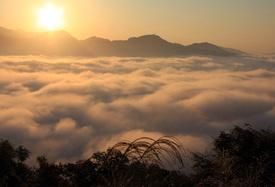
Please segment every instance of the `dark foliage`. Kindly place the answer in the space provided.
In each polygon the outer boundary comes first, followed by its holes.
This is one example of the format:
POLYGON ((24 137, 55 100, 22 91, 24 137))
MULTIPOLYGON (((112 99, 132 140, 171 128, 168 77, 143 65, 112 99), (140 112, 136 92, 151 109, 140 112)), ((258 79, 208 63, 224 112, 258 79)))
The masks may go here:
POLYGON ((23 163, 29 156, 29 151, 21 146, 15 149, 7 140, 1 140, 0 143, 0 186, 17 186, 18 184, 22 184, 21 186, 25 186, 27 185, 22 185, 25 183, 31 178, 32 171, 27 165, 23 163))
POLYGON ((269 130, 263 130, 257 131, 248 125, 244 128, 236 127, 228 133, 224 132, 220 133, 219 137, 214 140, 214 146, 213 150, 206 154, 201 154, 195 153, 193 154, 195 178, 196 183, 201 184, 201 186, 239 186, 252 187, 259 186, 267 187, 275 186, 275 133, 269 130))
POLYGON ((270 187, 275 185, 275 133, 267 130, 256 130, 247 125, 245 128, 236 127, 228 133, 222 132, 214 141, 213 149, 204 154, 198 153, 192 153, 193 166, 193 170, 192 174, 188 176, 181 172, 183 166, 183 156, 187 154, 182 147, 180 147, 177 140, 171 137, 165 137, 155 140, 148 138, 140 138, 132 142, 121 142, 104 152, 94 153, 89 159, 77 161, 76 163, 61 163, 57 164, 51 163, 43 156, 37 157, 38 167, 34 168, 28 166, 25 162, 29 157, 30 153, 27 149, 21 146, 15 148, 6 140, 0 140, 0 186, 7 187, 86 187, 121 187, 125 186, 138 187, 177 187, 208 186, 212 187, 219 186, 240 186, 252 187, 263 186, 270 187), (179 166, 176 169, 171 169, 173 165, 179 166))

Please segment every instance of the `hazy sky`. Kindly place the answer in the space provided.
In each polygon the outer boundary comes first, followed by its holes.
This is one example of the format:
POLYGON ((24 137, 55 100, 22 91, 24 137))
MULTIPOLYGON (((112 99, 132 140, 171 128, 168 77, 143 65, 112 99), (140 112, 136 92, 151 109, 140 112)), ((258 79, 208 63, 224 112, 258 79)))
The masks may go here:
MULTIPOLYGON (((125 39, 130 36, 134 36, 146 34, 157 34, 168 40, 186 44, 197 42, 206 41, 225 46, 252 52, 270 53, 275 51, 275 0, 52 0, 52 2, 65 9, 65 29, 73 35, 81 39, 94 35, 114 39, 125 39)), ((21 29, 30 31, 37 30, 37 9, 47 2, 46 0, 0 0, 0 25, 6 27, 14 29, 21 29)))

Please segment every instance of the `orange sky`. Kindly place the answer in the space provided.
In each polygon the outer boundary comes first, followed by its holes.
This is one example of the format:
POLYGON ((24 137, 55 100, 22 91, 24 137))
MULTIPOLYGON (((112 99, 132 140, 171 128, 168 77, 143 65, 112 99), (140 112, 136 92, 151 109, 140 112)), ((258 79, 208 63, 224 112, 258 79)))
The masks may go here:
MULTIPOLYGON (((275 0, 269 0, 262 1, 256 0, 232 0, 228 1, 212 0, 197 0, 195 1, 187 0, 115 0, 53 0, 51 2, 65 9, 65 26, 63 28, 79 39, 83 39, 94 35, 111 39, 125 39, 131 36, 147 34, 157 34, 168 40, 185 44, 206 41, 220 45, 234 48, 256 53, 275 53, 275 24, 274 20, 275 14, 275 0)), ((44 0, 0 0, 0 25, 6 27, 13 29, 20 29, 30 31, 34 31, 38 30, 37 21, 37 11, 41 6, 50 1, 44 0)))

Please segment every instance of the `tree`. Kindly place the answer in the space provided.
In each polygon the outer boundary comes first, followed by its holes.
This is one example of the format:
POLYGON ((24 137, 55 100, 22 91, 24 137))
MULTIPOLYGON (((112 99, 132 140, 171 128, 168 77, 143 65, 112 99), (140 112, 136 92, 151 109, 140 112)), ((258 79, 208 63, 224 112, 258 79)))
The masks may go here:
POLYGON ((124 186, 139 187, 143 186, 158 187, 217 187, 223 186, 228 187, 259 187, 257 186, 270 187, 275 186, 275 133, 270 130, 259 130, 253 129, 250 125, 243 128, 237 126, 228 132, 221 132, 218 137, 214 139, 212 149, 205 153, 192 153, 193 167, 193 174, 188 176, 184 174, 180 169, 184 166, 183 161, 183 157, 186 153, 175 138, 169 137, 163 137, 157 140, 146 137, 130 142, 124 141, 118 143, 104 152, 94 153, 89 159, 77 161, 74 163, 50 163, 45 156, 41 156, 37 157, 38 167, 30 167, 24 163, 30 157, 30 152, 22 146, 14 147, 8 140, 0 140, 0 186, 7 187, 80 187, 84 186, 93 187, 120 187, 124 186), (176 170, 166 166, 177 165, 176 170))
POLYGON ((29 156, 30 152, 26 149, 24 147, 20 146, 16 148, 13 147, 8 140, 0 140, 0 186, 25 186, 29 176, 31 175, 31 171, 27 165, 23 163, 29 156))
POLYGON ((245 128, 237 127, 227 133, 222 131, 220 134, 214 141, 214 148, 210 153, 204 154, 193 154, 195 177, 198 183, 205 185, 216 186, 220 185, 239 186, 275 186, 275 133, 269 130, 256 130, 247 125, 245 128))

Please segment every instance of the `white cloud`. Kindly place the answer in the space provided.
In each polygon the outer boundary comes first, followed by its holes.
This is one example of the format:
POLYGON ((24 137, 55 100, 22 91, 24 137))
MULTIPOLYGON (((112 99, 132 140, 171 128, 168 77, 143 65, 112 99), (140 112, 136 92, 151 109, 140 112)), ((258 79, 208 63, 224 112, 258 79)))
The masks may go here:
POLYGON ((273 58, 218 58, 202 57, 145 59, 137 58, 57 58, 35 57, 0 57, 0 136, 11 140, 18 144, 24 144, 36 154, 41 153, 47 154, 51 159, 66 160, 78 159, 89 155, 94 151, 105 148, 122 139, 132 139, 141 136, 148 136, 157 137, 165 135, 173 135, 179 137, 186 148, 193 150, 200 150, 206 148, 209 141, 208 137, 215 135, 220 131, 247 122, 255 123, 260 127, 272 127, 275 117, 275 87, 275 63, 273 58))

